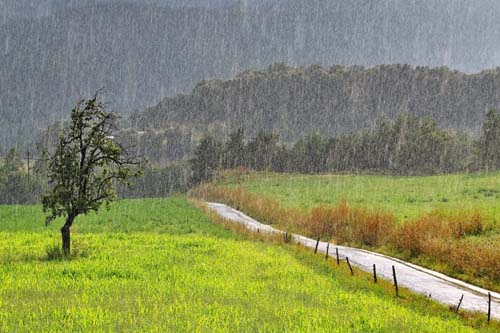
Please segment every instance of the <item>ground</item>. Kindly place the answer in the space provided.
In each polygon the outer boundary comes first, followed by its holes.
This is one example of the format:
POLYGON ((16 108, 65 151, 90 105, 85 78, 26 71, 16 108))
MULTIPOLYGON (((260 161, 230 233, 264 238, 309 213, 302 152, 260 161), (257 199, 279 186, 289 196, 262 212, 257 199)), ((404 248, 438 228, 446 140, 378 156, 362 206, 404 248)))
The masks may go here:
POLYGON ((43 225, 43 215, 39 206, 0 206, 0 332, 104 331, 267 331, 432 332, 473 332, 460 318, 439 305, 428 303, 420 296, 409 295, 395 300, 388 285, 373 286, 363 275, 353 278, 343 269, 339 269, 298 247, 249 239, 209 220, 205 214, 183 198, 120 201, 113 205, 110 211, 78 219, 75 223, 73 238, 74 257, 70 259, 49 259, 59 244, 58 221, 47 229, 43 225))

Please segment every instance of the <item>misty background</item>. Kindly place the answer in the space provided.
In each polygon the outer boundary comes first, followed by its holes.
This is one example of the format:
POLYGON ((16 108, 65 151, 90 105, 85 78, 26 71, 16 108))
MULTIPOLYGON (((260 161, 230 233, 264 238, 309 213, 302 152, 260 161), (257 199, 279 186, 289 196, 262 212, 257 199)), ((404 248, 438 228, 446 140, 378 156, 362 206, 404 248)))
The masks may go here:
MULTIPOLYGON (((49 125, 67 117, 71 108, 78 99, 89 96, 104 86, 112 109, 125 115, 140 112, 180 93, 189 93, 200 81, 214 78, 229 79, 248 69, 265 69, 270 65, 280 61, 292 66, 324 65, 361 65, 370 67, 381 64, 408 64, 414 66, 446 67, 466 73, 476 73, 497 67, 500 62, 500 6, 493 0, 468 1, 464 0, 450 1, 442 0, 396 1, 340 0, 334 1, 270 0, 266 1, 196 0, 116 1, 0 0, 0 147, 11 147, 28 143, 49 125)), ((480 108, 470 115, 472 119, 482 119, 487 108, 480 108)), ((460 123, 468 123, 467 114, 462 113, 460 123)), ((351 111, 338 109, 337 113, 351 111)))

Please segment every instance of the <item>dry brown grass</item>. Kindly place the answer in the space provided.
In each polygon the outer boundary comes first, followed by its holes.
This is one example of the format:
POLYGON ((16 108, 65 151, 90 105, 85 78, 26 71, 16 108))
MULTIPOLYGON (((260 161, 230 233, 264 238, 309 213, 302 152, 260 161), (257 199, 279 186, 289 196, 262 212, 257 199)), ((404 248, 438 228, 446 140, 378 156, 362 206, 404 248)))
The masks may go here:
POLYGON ((309 224, 308 222, 307 229, 312 235, 316 235, 323 238, 334 239, 339 243, 359 243, 369 246, 375 246, 382 245, 385 239, 395 227, 395 217, 391 214, 379 211, 372 211, 358 207, 352 208, 347 201, 342 201, 336 206, 327 207, 323 206, 312 209, 309 224))
POLYGON ((275 200, 267 198, 248 192, 241 188, 235 189, 223 188, 208 184, 197 188, 191 191, 191 195, 197 198, 201 198, 205 200, 219 202, 227 204, 237 209, 242 211, 263 223, 278 225, 283 230, 292 230, 303 232, 303 228, 308 222, 309 218, 308 214, 296 209, 288 209, 284 208, 275 200))
POLYGON ((448 251, 450 246, 456 241, 466 238, 468 236, 479 235, 484 232, 486 228, 483 216, 477 212, 460 211, 453 214, 440 211, 433 212, 419 217, 400 226, 393 235, 391 242, 396 248, 402 251, 407 251, 412 256, 417 256, 422 254, 433 255, 448 251))

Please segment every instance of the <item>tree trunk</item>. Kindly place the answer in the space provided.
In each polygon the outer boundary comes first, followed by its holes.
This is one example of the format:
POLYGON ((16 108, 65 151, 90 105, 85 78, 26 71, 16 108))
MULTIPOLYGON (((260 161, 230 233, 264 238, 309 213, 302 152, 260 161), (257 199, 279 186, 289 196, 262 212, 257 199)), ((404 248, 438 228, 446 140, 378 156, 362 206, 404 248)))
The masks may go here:
POLYGON ((61 229, 62 239, 62 248, 63 252, 65 255, 69 255, 70 253, 70 229, 69 225, 65 224, 61 229))
POLYGON ((64 225, 61 229, 62 239, 62 248, 63 252, 66 256, 70 255, 70 241, 71 225, 72 225, 75 218, 74 214, 70 214, 67 219, 65 224, 64 225))

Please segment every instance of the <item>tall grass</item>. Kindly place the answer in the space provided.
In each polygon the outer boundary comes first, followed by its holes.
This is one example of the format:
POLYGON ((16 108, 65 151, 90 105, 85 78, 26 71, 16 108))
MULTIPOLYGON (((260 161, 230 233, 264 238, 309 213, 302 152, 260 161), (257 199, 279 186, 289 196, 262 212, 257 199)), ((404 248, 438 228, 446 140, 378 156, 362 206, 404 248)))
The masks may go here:
POLYGON ((321 206, 312 209, 308 226, 308 230, 310 234, 329 239, 333 239, 340 243, 359 243, 369 246, 377 246, 383 244, 385 238, 393 229, 396 221, 393 215, 380 211, 374 211, 356 207, 352 208, 347 201, 342 201, 336 206, 321 206))
POLYGON ((416 256, 420 254, 430 254, 442 250, 447 251, 447 248, 443 249, 441 244, 436 245, 436 239, 441 243, 445 240, 448 246, 454 241, 466 238, 467 236, 480 235, 486 230, 484 219, 480 213, 476 212, 469 212, 464 210, 451 214, 447 214, 441 211, 435 211, 412 220, 400 226, 394 236, 393 243, 396 248, 405 251, 409 251, 412 256, 416 256))

